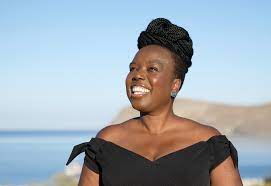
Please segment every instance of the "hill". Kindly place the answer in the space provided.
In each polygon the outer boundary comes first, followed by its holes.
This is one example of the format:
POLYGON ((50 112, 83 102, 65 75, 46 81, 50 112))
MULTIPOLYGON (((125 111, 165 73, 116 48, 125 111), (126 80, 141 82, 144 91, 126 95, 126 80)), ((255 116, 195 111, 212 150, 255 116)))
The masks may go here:
MULTIPOLYGON (((248 136, 267 137, 271 137, 271 103, 264 104, 260 105, 244 106, 230 105, 219 103, 213 103, 204 101, 200 101, 187 99, 176 99, 174 103, 174 113, 180 116, 194 120, 204 124, 210 125, 215 127, 222 133, 229 135, 248 136)), ((113 120, 112 123, 119 123, 133 117, 139 116, 139 112, 131 107, 124 107, 119 113, 113 120)))

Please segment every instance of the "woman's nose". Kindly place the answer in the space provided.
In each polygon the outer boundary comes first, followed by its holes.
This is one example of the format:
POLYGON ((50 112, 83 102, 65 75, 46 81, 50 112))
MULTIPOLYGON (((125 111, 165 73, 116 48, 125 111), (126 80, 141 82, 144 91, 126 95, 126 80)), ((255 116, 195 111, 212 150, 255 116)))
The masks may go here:
POLYGON ((137 69, 133 75, 132 80, 144 79, 144 74, 141 69, 138 69, 138 71, 137 69))

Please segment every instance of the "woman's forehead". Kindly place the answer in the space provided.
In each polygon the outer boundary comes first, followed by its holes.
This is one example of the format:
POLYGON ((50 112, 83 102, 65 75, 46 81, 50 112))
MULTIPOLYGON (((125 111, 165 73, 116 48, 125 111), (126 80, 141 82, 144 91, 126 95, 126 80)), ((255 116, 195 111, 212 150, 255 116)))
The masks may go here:
POLYGON ((171 51, 169 51, 169 50, 157 45, 149 45, 147 46, 142 48, 138 51, 133 60, 132 63, 144 62, 161 64, 169 63, 173 58, 171 51))

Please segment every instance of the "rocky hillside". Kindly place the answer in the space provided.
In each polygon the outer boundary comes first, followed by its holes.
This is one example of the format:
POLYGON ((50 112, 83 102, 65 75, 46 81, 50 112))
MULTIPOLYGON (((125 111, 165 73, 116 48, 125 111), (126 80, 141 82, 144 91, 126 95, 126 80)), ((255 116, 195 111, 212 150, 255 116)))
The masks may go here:
MULTIPOLYGON (((176 99, 174 103, 174 111, 177 115, 197 121, 201 123, 213 126, 217 128, 221 132, 227 135, 245 135, 261 137, 271 137, 271 103, 261 105, 245 106, 236 106, 217 103, 212 103, 208 102, 191 100, 187 99, 176 99)), ((139 116, 139 112, 131 107, 127 107, 122 109, 118 115, 113 119, 112 123, 119 123, 133 117, 139 116)))

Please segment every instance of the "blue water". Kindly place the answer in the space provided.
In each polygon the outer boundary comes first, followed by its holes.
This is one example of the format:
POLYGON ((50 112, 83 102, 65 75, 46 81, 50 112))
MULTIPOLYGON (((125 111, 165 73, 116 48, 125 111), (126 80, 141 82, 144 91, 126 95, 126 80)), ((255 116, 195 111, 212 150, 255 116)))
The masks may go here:
MULTIPOLYGON (((89 141, 91 137, 95 136, 97 132, 85 131, 87 132, 79 131, 74 132, 54 131, 46 131, 32 132, 34 131, 21 132, 15 131, 17 132, 0 132, 0 185, 8 184, 13 185, 23 184, 44 181, 58 172, 63 172, 65 165, 73 146, 84 141, 89 141)), ((81 156, 75 160, 82 163, 83 157, 81 156)))
MULTIPOLYGON (((2 132, 0 134, 0 185, 8 184, 12 185, 25 184, 33 182, 37 182, 46 180, 56 173, 63 171, 67 160, 74 145, 90 140, 90 138, 96 136, 96 131, 17 131, 2 132)), ((252 177, 256 178, 265 177, 271 175, 271 139, 257 139, 250 137, 231 137, 230 139, 238 151, 239 161, 239 168, 242 178, 252 177)), ((75 161, 82 163, 83 161, 83 152, 75 161)))

